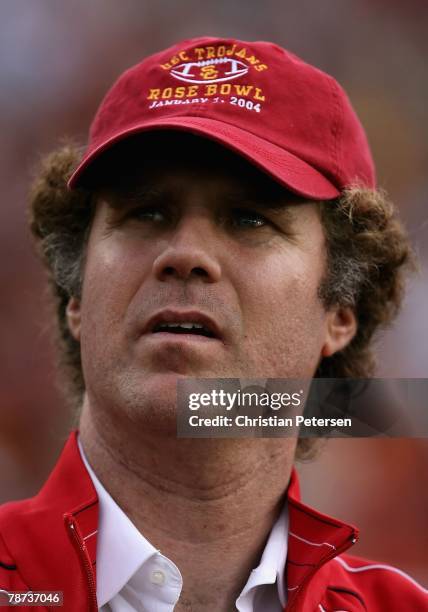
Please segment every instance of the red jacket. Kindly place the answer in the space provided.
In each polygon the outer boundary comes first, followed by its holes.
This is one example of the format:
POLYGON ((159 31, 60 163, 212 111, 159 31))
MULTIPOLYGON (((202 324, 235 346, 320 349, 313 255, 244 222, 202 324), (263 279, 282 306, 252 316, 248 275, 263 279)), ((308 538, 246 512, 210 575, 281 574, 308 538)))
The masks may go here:
MULTIPOLYGON (((97 610, 96 593, 96 537, 98 521, 98 499, 90 477, 81 459, 74 432, 70 437, 56 466, 42 490, 33 499, 8 503, 0 508, 0 588, 9 591, 62 591, 64 598, 63 612, 93 612, 97 610)), ((313 510, 300 502, 297 478, 293 471, 288 493, 289 515, 289 535, 286 577, 288 592, 287 612, 379 612, 417 612, 428 611, 428 592, 401 571, 391 567, 341 554, 355 543, 358 534, 355 528, 313 510)), ((51 607, 28 607, 18 609, 47 610, 51 607)))

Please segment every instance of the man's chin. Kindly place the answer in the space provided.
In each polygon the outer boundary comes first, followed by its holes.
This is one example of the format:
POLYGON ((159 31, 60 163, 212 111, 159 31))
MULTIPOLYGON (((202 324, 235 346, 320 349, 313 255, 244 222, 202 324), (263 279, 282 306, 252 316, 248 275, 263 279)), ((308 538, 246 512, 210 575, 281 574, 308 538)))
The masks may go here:
POLYGON ((173 372, 152 375, 144 379, 143 383, 136 388, 130 393, 130 388, 128 387, 126 395, 128 396, 127 407, 127 411, 133 413, 129 415, 137 428, 142 428, 146 432, 171 437, 176 437, 177 429, 177 384, 180 379, 186 378, 186 376, 173 372))

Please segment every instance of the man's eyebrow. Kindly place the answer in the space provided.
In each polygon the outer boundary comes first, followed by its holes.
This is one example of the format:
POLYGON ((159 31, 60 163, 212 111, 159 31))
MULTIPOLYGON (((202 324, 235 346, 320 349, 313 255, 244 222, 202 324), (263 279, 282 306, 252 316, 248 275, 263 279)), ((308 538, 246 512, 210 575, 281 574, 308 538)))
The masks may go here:
POLYGON ((161 186, 150 183, 144 183, 144 184, 127 187, 113 187, 102 190, 99 194, 109 207, 115 210, 119 210, 129 206, 137 205, 143 201, 159 199, 166 195, 166 190, 161 186))
POLYGON ((253 193, 230 193, 225 196, 225 201, 228 205, 235 206, 246 206, 277 213, 281 213, 281 216, 293 218, 293 208, 302 203, 304 200, 287 192, 283 194, 269 194, 265 196, 261 194, 253 193))

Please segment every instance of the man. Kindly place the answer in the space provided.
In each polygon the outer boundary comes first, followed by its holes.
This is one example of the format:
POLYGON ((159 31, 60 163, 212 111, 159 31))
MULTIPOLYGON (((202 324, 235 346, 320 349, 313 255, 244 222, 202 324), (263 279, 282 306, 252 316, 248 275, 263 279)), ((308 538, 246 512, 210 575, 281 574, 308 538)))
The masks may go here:
POLYGON ((56 467, 42 491, 34 499, 5 505, 0 512, 0 587, 6 591, 61 591, 65 610, 161 611, 394 610, 428 610, 427 592, 399 570, 341 554, 355 543, 358 530, 309 508, 299 501, 297 477, 293 470, 296 439, 176 439, 176 384, 182 378, 293 378, 367 376, 374 370, 370 342, 377 327, 390 321, 400 304, 404 266, 411 258, 405 235, 384 195, 376 189, 373 163, 364 132, 342 88, 330 77, 271 43, 202 38, 182 42, 153 56, 123 74, 105 97, 92 124, 88 146, 81 160, 70 146, 51 156, 32 192, 32 229, 48 269, 57 305, 63 364, 68 370, 71 396, 80 409, 79 433, 73 432, 56 467))

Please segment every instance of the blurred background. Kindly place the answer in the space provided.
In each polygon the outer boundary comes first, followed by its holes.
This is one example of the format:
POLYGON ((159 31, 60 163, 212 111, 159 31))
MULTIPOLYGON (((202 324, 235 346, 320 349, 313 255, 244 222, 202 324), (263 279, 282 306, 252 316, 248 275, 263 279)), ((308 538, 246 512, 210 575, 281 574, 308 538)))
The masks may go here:
MULTIPOLYGON (((214 2, 159 0, 71 0, 65 3, 46 0, 6 0, 0 3, 0 170, 2 202, 0 212, 1 343, 0 430, 0 502, 34 495, 55 462, 70 427, 71 418, 54 383, 54 355, 49 334, 53 325, 42 268, 34 257, 26 226, 26 195, 35 164, 42 154, 57 146, 64 135, 85 143, 88 125, 103 94, 121 72, 144 57, 183 38, 204 35, 232 36, 248 40, 269 40, 284 46, 337 78, 343 84, 368 132, 378 169, 379 183, 386 188, 399 207, 421 262, 421 273, 411 281, 404 308, 393 329, 385 331, 378 339, 379 376, 409 378, 428 377, 428 215, 427 210, 428 182, 428 123, 426 115, 428 81, 426 77, 428 5, 424 0, 311 0, 289 1, 218 0, 214 2)), ((331 440, 317 461, 300 466, 304 501, 362 528, 361 540, 353 552, 400 566, 428 587, 428 440, 331 440)))

